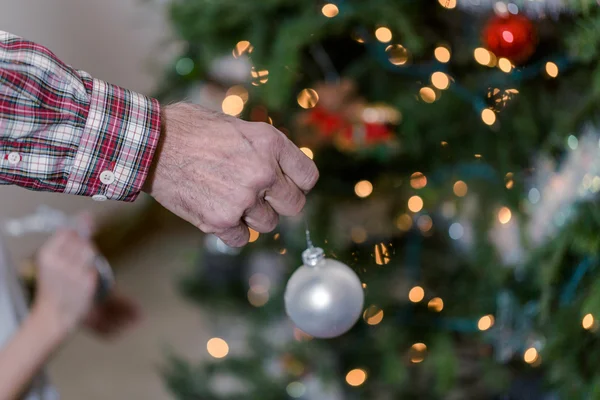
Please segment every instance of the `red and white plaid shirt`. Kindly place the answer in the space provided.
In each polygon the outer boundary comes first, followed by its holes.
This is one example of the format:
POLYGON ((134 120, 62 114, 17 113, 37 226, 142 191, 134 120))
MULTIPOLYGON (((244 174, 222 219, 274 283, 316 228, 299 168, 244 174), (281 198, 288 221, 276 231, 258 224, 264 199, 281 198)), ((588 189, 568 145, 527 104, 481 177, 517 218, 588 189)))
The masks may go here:
POLYGON ((86 72, 76 70, 64 64, 50 51, 44 47, 0 30, 0 184, 13 184, 34 190, 89 196, 97 200, 114 200, 133 201, 137 197, 147 176, 160 132, 160 104, 155 100, 93 78, 86 72))

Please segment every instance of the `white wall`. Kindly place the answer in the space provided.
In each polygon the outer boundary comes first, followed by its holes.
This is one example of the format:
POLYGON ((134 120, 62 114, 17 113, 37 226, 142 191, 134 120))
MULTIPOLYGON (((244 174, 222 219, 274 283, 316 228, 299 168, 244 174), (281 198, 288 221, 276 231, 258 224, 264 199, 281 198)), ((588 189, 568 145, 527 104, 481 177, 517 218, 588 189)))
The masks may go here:
MULTIPOLYGON (((48 47, 65 62, 79 69, 83 69, 98 78, 146 94, 151 94, 159 76, 161 60, 169 59, 169 53, 162 43, 166 37, 166 24, 160 8, 143 0, 0 0, 0 30, 11 32, 48 47)), ((86 209, 90 209, 97 213, 107 215, 126 211, 134 205, 113 202, 97 203, 85 198, 52 194, 31 192, 20 188, 0 186, 0 220, 29 213, 40 204, 45 204, 71 212, 86 209)), ((9 242, 15 259, 28 254, 39 244, 40 239, 29 238, 9 242)))

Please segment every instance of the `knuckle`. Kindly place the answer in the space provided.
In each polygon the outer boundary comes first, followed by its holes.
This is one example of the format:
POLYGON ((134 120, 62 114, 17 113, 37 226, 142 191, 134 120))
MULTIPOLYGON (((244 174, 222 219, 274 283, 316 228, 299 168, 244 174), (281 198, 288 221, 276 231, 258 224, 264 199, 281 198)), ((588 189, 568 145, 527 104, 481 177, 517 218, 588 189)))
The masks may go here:
POLYGON ((256 167, 252 172, 251 179, 251 183, 252 187, 258 188, 262 188, 269 187, 273 185, 277 177, 273 169, 267 165, 261 164, 256 167))

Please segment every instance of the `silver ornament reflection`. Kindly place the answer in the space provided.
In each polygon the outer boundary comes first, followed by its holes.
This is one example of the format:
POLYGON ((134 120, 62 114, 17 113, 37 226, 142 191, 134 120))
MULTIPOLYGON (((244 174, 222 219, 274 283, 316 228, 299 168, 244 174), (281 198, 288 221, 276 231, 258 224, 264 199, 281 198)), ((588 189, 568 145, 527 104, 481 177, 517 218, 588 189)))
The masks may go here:
POLYGON ((361 315, 364 303, 364 294, 361 282, 355 272, 346 265, 336 260, 325 258, 322 249, 311 247, 304 252, 303 257, 304 265, 294 272, 287 285, 285 295, 286 312, 299 329, 316 338, 332 338, 343 334, 353 327, 361 315))

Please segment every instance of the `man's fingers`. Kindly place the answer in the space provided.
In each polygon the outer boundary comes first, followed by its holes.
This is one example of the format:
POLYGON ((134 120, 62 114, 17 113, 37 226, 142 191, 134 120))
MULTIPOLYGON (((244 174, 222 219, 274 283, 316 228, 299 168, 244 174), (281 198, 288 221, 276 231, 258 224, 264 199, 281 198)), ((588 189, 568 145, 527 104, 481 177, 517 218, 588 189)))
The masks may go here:
POLYGON ((299 188, 288 176, 280 175, 280 176, 272 187, 266 192, 265 199, 278 214, 285 216, 297 216, 302 210, 306 201, 304 193, 299 188))
POLYGON ((278 215, 269 203, 261 199, 256 205, 247 211, 243 219, 247 226, 259 232, 264 233, 270 232, 276 228, 278 221, 278 215))
POLYGON ((241 247, 248 243, 249 237, 249 232, 248 228, 246 224, 240 222, 240 224, 234 227, 228 229, 220 233, 217 233, 216 236, 220 238, 225 244, 231 247, 241 247))
POLYGON ((288 176, 298 188, 305 192, 307 192, 313 188, 317 182, 319 177, 319 173, 317 168, 313 161, 307 156, 285 136, 282 133, 283 138, 283 142, 278 155, 278 162, 284 174, 288 176))

